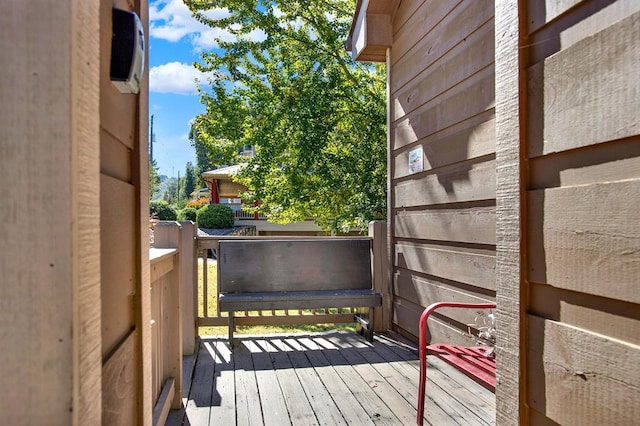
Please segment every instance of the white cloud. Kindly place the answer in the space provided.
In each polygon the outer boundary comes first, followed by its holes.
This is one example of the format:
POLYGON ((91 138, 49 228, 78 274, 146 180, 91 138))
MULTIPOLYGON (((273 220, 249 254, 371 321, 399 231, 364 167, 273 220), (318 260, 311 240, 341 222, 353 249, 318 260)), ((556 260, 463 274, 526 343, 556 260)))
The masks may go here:
MULTIPOLYGON (((217 48, 216 38, 225 41, 233 41, 238 37, 225 29, 214 29, 201 23, 191 15, 190 11, 182 0, 156 0, 149 5, 150 20, 150 36, 156 38, 174 42, 179 41, 186 37, 197 50, 217 48)), ((227 8, 214 8, 204 13, 209 19, 221 19, 231 16, 227 8)), ((243 37, 255 41, 263 41, 267 36, 260 30, 255 30, 243 37)))
POLYGON ((197 94, 195 80, 198 79, 202 85, 208 84, 208 76, 204 73, 194 68, 192 65, 178 62, 171 62, 166 64, 157 66, 151 68, 149 73, 150 91, 160 93, 170 93, 186 95, 197 94))

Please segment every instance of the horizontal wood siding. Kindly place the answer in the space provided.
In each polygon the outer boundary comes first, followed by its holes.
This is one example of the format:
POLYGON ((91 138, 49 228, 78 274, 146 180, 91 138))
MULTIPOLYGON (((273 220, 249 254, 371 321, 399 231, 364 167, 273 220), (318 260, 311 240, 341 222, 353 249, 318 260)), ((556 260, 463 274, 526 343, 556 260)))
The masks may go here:
POLYGON ((640 202, 640 100, 640 3, 622 0, 615 2, 565 1, 528 2, 529 49, 525 52, 527 99, 526 155, 528 163, 526 202, 526 273, 528 301, 527 331, 523 336, 526 355, 526 401, 530 424, 636 424, 639 414, 640 387, 637 360, 640 356, 638 330, 640 326, 638 279, 640 275, 640 223, 637 219, 640 202))
MULTIPOLYGON (((493 0, 466 2, 438 2, 414 0, 402 2, 394 17, 394 42, 388 59, 389 91, 390 224, 392 255, 394 304, 392 321, 395 329, 417 339, 419 316, 427 305, 443 300, 476 302, 495 301, 495 204, 494 45, 493 0), (411 170, 409 163, 409 155, 422 148, 422 170, 411 170)), ((429 324, 432 340, 468 343, 467 325, 475 322, 477 311, 442 310, 429 324)))
POLYGON ((100 204, 102 326, 103 388, 103 424, 149 424, 151 418, 150 369, 143 369, 144 364, 150 365, 149 345, 146 341, 149 337, 150 329, 149 306, 145 306, 149 297, 147 220, 148 216, 146 119, 147 113, 147 78, 144 78, 138 95, 120 93, 110 80, 110 67, 112 32, 112 7, 136 12, 147 29, 147 0, 116 0, 100 2, 100 204), (142 283, 145 272, 147 276, 142 283))

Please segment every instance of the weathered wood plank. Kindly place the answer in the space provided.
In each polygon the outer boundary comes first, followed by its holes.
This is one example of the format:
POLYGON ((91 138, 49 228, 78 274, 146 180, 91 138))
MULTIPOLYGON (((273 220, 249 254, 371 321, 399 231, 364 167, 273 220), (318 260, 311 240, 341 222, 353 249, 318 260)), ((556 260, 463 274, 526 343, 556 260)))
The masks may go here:
POLYGON ((351 390, 351 384, 345 383, 339 374, 331 367, 329 362, 313 339, 304 337, 294 339, 296 346, 293 348, 303 352, 309 361, 314 368, 316 373, 331 396, 347 425, 357 424, 368 425, 373 425, 376 419, 371 417, 363 408, 353 394, 351 390))
POLYGON ((137 366, 135 361, 138 348, 138 337, 136 332, 131 332, 104 364, 102 371, 102 424, 135 424, 137 416, 137 400, 136 396, 138 385, 139 371, 135 371, 137 366))
POLYGON ((464 249, 460 247, 448 247, 400 242, 396 244, 394 265, 407 269, 491 290, 495 290, 495 255, 490 251, 464 249))
POLYGON ((543 1, 535 1, 527 2, 527 22, 528 26, 527 31, 530 33, 549 23, 578 4, 585 0, 545 0, 543 1))
POLYGON ((136 293, 135 239, 131 236, 136 235, 135 219, 133 215, 135 208, 135 186, 101 174, 100 183, 101 192, 100 197, 101 213, 100 220, 101 256, 101 291, 102 313, 102 352, 104 356, 113 350, 115 346, 130 330, 135 323, 134 316, 133 297, 136 293))
MULTIPOLYGON (((444 361, 434 356, 428 357, 428 379, 434 382, 439 386, 446 390, 449 394, 454 395, 463 403, 478 409, 478 412, 483 414, 485 419, 490 423, 495 419, 495 394, 483 386, 464 375, 458 370, 444 361)), ((374 350, 379 351, 381 345, 387 350, 392 351, 414 369, 418 375, 419 373, 420 363, 417 349, 400 343, 396 339, 383 335, 377 335, 376 343, 374 341, 374 350)))
POLYGON ((151 249, 150 256, 155 256, 151 259, 150 276, 151 284, 170 272, 174 269, 177 250, 173 249, 151 249))
MULTIPOLYGON (((434 317, 430 317, 428 326, 430 343, 447 343, 461 345, 472 346, 477 344, 476 339, 471 338, 467 331, 456 328, 434 317)), ((414 304, 413 302, 398 298, 394 299, 394 323, 414 336, 419 336, 419 327, 418 327, 420 316, 424 310, 424 307, 414 304)))
POLYGON ((348 424, 336 404, 318 376, 304 353, 300 351, 295 339, 283 339, 274 341, 279 349, 285 351, 289 358, 297 376, 301 383, 308 400, 312 407, 319 424, 348 424))
POLYGON ((435 172, 424 175, 420 175, 414 179, 402 181, 394 185, 394 192, 393 207, 397 208, 473 201, 492 200, 496 197, 495 175, 496 177, 495 163, 493 159, 486 161, 473 163, 469 162, 460 163, 452 166, 439 169, 435 172))
POLYGON ((199 347, 197 359, 194 368, 189 392, 185 406, 185 412, 191 425, 208 425, 209 423, 212 401, 212 391, 214 383, 214 375, 215 363, 213 357, 212 347, 211 343, 202 341, 199 347))
POLYGON ((639 131, 637 112, 640 108, 640 57, 637 53, 636 42, 640 37, 640 12, 638 12, 585 39, 527 69, 529 93, 529 133, 528 156, 533 157, 637 135, 639 131), (607 120, 601 120, 603 110, 607 111, 607 120))
POLYGON ((393 42, 392 51, 392 56, 394 64, 401 59, 413 48, 432 32, 439 22, 455 10, 461 1, 451 2, 441 2, 419 1, 402 1, 395 17, 393 42))
POLYGON ((477 0, 472 2, 460 2, 451 13, 447 13, 445 18, 440 20, 437 25, 432 31, 433 35, 425 38, 419 43, 407 50, 401 48, 395 44, 391 50, 391 62, 394 67, 394 73, 392 77, 392 87, 395 91, 413 79, 417 70, 422 70, 475 31, 486 22, 492 18, 494 9, 492 0, 477 0))
POLYGON ((500 373, 499 383, 496 387, 496 423, 502 425, 516 425, 527 422, 520 410, 523 406, 520 393, 521 351, 521 312, 526 303, 524 298, 521 260, 522 230, 521 203, 523 179, 521 175, 522 165, 521 116, 523 99, 521 62, 523 49, 520 42, 525 39, 522 35, 522 3, 515 0, 499 0, 495 4, 496 57, 495 61, 496 77, 495 81, 496 147, 496 234, 497 241, 496 262, 496 304, 497 342, 496 355, 497 369, 500 373))
MULTIPOLYGON (((106 132, 110 134, 128 148, 134 150, 136 136, 135 131, 136 127, 135 122, 136 118, 137 96, 121 94, 108 78, 102 78, 100 92, 101 96, 101 122, 100 124, 101 132, 106 132)), ((109 58, 111 54, 111 37, 101 37, 101 57, 105 58, 109 58)), ((109 68, 110 61, 101 61, 101 75, 108 76, 110 72, 109 68)))
POLYGON ((640 416, 640 407, 637 403, 640 398, 640 370, 637 360, 640 355, 640 348, 635 345, 630 345, 560 323, 529 315, 528 320, 528 338, 531 343, 528 347, 528 381, 529 385, 528 402, 532 407, 556 422, 562 424, 609 424, 630 425, 635 424, 640 416))
MULTIPOLYGON (((415 409, 409 401, 392 386, 388 382, 385 377, 363 358, 359 351, 354 349, 352 343, 357 337, 350 341, 345 341, 332 336, 327 336, 327 339, 338 348, 340 352, 353 367, 355 371, 359 374, 385 403, 389 408, 400 420, 402 424, 413 424, 415 421, 415 409)), ((447 417, 440 411, 441 420, 447 417)), ((439 413, 433 413, 434 416, 439 413)))
POLYGON ((100 171, 104 174, 125 182, 131 182, 132 177, 131 162, 131 157, 132 153, 130 148, 123 144, 111 134, 102 129, 100 130, 100 171))
POLYGON ((302 385, 296 374, 292 374, 293 366, 286 352, 280 350, 282 342, 272 339, 267 340, 260 340, 256 343, 270 355, 272 364, 285 401, 290 418, 292 424, 318 425, 318 421, 315 416, 311 405, 307 399, 302 385))
POLYGON ((451 88, 446 92, 421 106, 409 114, 403 115, 401 119, 393 122, 390 127, 394 133, 395 140, 395 146, 400 146, 419 141, 419 140, 463 121, 473 116, 493 110, 495 95, 494 89, 495 81, 494 65, 490 65, 472 76, 451 88))
POLYGON ((233 354, 227 342, 219 341, 207 343, 209 352, 213 358, 215 363, 215 368, 211 406, 211 412, 209 422, 210 426, 219 424, 226 425, 236 424, 237 420, 237 408, 235 400, 235 388, 234 384, 235 366, 233 354))
POLYGON ((529 189, 541 189, 561 186, 565 187, 640 178, 640 136, 603 144, 593 145, 587 148, 567 151, 554 155, 533 158, 529 162, 529 189))
POLYGON ((232 355, 234 364, 235 380, 236 425, 246 425, 259 424, 263 423, 262 414, 263 409, 268 409, 268 407, 261 407, 260 399, 251 353, 243 344, 235 347, 232 355))
POLYGON ((564 49, 568 48, 574 44, 603 30, 612 24, 640 10, 640 4, 635 0, 607 0, 605 1, 582 1, 575 7, 559 16, 551 22, 535 29, 534 33, 530 34, 527 46, 525 46, 528 58, 527 64, 537 63, 564 49))
POLYGON ((162 390, 154 407, 152 423, 154 426, 159 425, 165 425, 171 408, 171 403, 175 396, 176 389, 175 388, 175 380, 170 377, 163 386, 162 390))
POLYGON ((424 2, 423 0, 402 0, 393 18, 394 35, 404 27, 409 19, 416 18, 416 11, 421 7, 424 2))
POLYGON ((549 285, 535 284, 530 285, 529 296, 530 294, 529 313, 591 332, 640 346, 640 336, 638 332, 640 325, 640 310, 637 304, 613 299, 604 299, 600 297, 556 288, 549 285))
POLYGON ((0 401, 0 412, 5 423, 41 424, 99 424, 101 419, 101 394, 100 241, 97 231, 100 225, 99 180, 99 62, 100 20, 98 2, 69 4, 8 1, 0 3, 0 36, 4 64, 0 72, 0 174, 3 184, 0 190, 0 268, 2 279, 0 294, 1 354, 0 375, 5 392, 0 401))
MULTIPOLYGON (((495 417, 495 399, 492 393, 486 389, 479 394, 470 391, 469 386, 475 390, 482 387, 470 379, 464 380, 460 383, 453 378, 459 375, 454 374, 451 378, 447 373, 449 369, 443 368, 442 363, 432 363, 429 358, 427 372, 427 388, 430 397, 441 402, 441 406, 445 407, 452 420, 457 419, 459 424, 474 424, 487 425, 492 424, 495 417)), ((403 383, 410 384, 408 392, 418 388, 419 380, 419 367, 416 371, 416 366, 384 344, 378 341, 373 344, 372 350, 375 354, 383 359, 386 364, 397 370, 403 383)), ((415 355, 409 359, 415 360, 415 355)))
POLYGON ((181 426, 185 418, 187 404, 188 406, 189 398, 194 377, 196 361, 200 350, 200 345, 198 340, 194 353, 184 356, 182 362, 183 369, 182 374, 182 406, 177 410, 171 410, 167 419, 167 425, 174 426, 181 426))
POLYGON ((494 245, 496 241, 495 236, 495 206, 479 207, 455 209, 441 209, 414 211, 397 211, 394 230, 396 238, 405 238, 435 240, 494 245))
POLYGON ((392 290, 389 278, 390 274, 390 260, 388 254, 388 226, 386 222, 382 221, 373 221, 369 223, 369 235, 372 239, 371 247, 372 259, 372 268, 373 290, 381 294, 382 300, 382 306, 378 308, 369 308, 373 310, 374 332, 384 332, 391 328, 390 314, 391 308, 392 290))
POLYGON ((400 421, 396 416, 381 400, 368 382, 363 379, 345 358, 337 347, 331 343, 323 336, 313 338, 314 342, 333 368, 342 379, 349 386, 352 393, 372 420, 377 424, 384 425, 398 425, 400 421))
MULTIPOLYGON (((454 283, 446 283, 432 278, 420 277, 410 273, 410 271, 403 269, 398 269, 394 276, 394 294, 399 297, 416 303, 421 306, 426 307, 433 303, 446 301, 447 302, 480 303, 495 302, 495 297, 487 296, 480 293, 471 293, 466 288, 462 289, 454 283)), ((463 324, 474 324, 475 320, 478 315, 477 311, 473 309, 463 309, 443 308, 436 311, 440 314, 453 319, 463 324)))
POLYGON ((637 290, 637 279, 640 274, 640 223, 637 219, 637 209, 640 198, 640 179, 596 184, 583 186, 532 191, 529 193, 528 214, 530 218, 528 225, 529 243, 529 279, 534 282, 550 284, 557 287, 636 303, 640 303, 640 294, 637 290))
MULTIPOLYGON (((423 151, 423 172, 452 164, 485 156, 495 153, 495 123, 491 114, 480 114, 435 134, 423 139, 417 144, 408 145, 405 149, 394 152, 393 162, 394 166, 392 177, 396 179, 408 176, 412 174, 409 163, 409 153, 417 148, 421 147, 423 151)), ((397 147, 408 141, 402 139, 396 139, 397 147)))
POLYGON ((263 424, 268 425, 278 426, 292 424, 288 412, 285 399, 281 389, 268 352, 263 349, 265 343, 258 345, 256 341, 248 340, 243 342, 244 347, 251 351, 251 355, 257 384, 260 397, 260 405, 262 409, 263 424))
MULTIPOLYGON (((494 36, 493 19, 490 19, 475 31, 427 67, 419 70, 414 79, 398 91, 394 91, 392 100, 395 104, 393 120, 397 120, 410 113, 422 105, 440 95, 450 88, 471 77, 481 70, 491 65, 494 60, 494 36)), ((447 3, 435 2, 428 2, 424 5, 441 5, 447 3)), ((409 35, 415 39, 415 32, 409 35)))
MULTIPOLYGON (((415 419, 416 391, 418 376, 418 360, 416 347, 402 356, 387 348, 393 339, 376 337, 373 347, 353 332, 330 332, 320 334, 243 338, 241 351, 251 354, 253 365, 233 364, 237 374, 240 370, 256 375, 261 401, 251 409, 262 412, 261 424, 335 424, 336 418, 348 424, 411 424, 415 419), (298 368, 307 370, 306 379, 299 376, 298 368), (327 397, 332 401, 329 408, 321 408, 327 397), (262 388, 261 379, 270 383, 262 388), (309 389, 311 383, 319 389, 309 389), (316 403, 307 399, 317 397, 316 403)), ((491 424, 492 394, 484 389, 476 389, 476 384, 451 367, 436 360, 431 368, 425 423, 433 425, 452 424, 491 424)), ((187 415, 185 421, 192 425, 219 424, 223 415, 222 406, 217 414, 203 420, 187 415)), ((214 348, 220 344, 226 346, 221 339, 206 339, 206 344, 214 348)), ((200 406, 216 409, 212 402, 201 401, 200 406)), ((227 410, 236 410, 234 405, 223 408, 227 410)), ((243 392, 243 388, 236 388, 236 392, 243 392)), ((207 374, 214 375, 210 367, 207 374)))

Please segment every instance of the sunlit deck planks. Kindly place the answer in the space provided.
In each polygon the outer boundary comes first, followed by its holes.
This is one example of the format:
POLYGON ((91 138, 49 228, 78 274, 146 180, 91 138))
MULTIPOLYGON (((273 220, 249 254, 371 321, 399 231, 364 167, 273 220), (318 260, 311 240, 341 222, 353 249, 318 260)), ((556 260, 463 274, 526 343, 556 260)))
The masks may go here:
MULTIPOLYGON (((241 345, 232 353, 225 338, 202 338, 197 356, 185 358, 183 410, 172 412, 168 420, 169 425, 233 425, 237 424, 294 425, 354 425, 377 424, 400 425, 415 424, 419 361, 416 348, 384 335, 377 335, 372 345, 354 333, 333 331, 319 334, 241 338, 241 345)), ((442 361, 429 357, 425 424, 440 425, 494 425, 495 396, 442 361)))

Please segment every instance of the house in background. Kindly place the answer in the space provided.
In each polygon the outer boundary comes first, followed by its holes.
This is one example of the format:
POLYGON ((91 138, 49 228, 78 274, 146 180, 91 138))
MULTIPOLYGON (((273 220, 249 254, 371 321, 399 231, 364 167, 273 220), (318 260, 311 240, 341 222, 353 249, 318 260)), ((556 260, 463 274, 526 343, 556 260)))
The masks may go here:
MULTIPOLYGON (((417 339, 418 319, 425 306, 437 301, 497 301, 497 424, 636 424, 640 414, 640 222, 637 218, 640 201, 640 1, 475 0, 455 2, 419 0, 358 0, 348 45, 356 60, 386 62, 388 80, 388 227, 393 295, 393 329, 417 339)), ((428 328, 435 339, 459 341, 472 316, 445 310, 428 328)))
POLYGON ((208 200, 210 200, 210 190, 207 188, 200 188, 202 189, 195 190, 190 194, 191 198, 192 201, 196 201, 202 198, 204 198, 208 200))
POLYGON ((247 190, 245 186, 232 181, 232 177, 245 165, 243 163, 235 165, 222 167, 217 169, 205 172, 201 176, 206 183, 211 194, 210 202, 214 204, 222 204, 230 206, 234 212, 235 217, 234 226, 248 226, 255 227, 257 235, 270 236, 288 236, 286 235, 314 236, 325 235, 326 233, 310 219, 300 222, 287 224, 283 225, 269 222, 265 216, 257 213, 250 213, 243 210, 239 194, 247 190))

